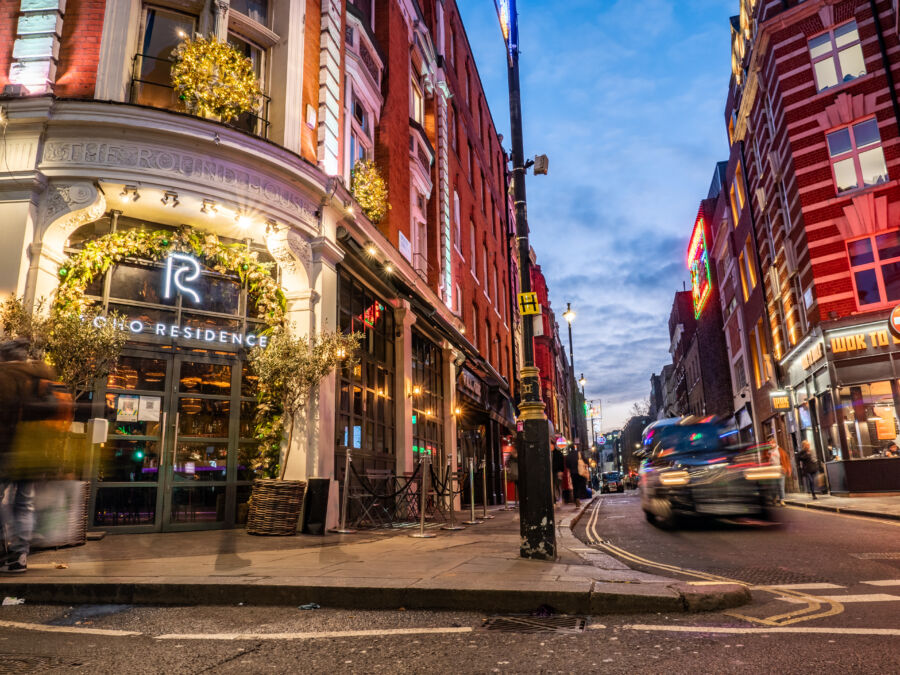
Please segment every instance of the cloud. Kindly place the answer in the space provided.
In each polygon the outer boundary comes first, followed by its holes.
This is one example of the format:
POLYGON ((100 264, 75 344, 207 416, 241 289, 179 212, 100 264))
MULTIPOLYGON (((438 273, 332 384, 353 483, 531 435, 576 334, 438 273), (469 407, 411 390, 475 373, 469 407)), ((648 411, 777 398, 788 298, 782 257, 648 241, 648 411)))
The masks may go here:
MULTIPOLYGON (((650 375, 669 361, 668 317, 674 294, 689 277, 683 258, 699 202, 705 198, 716 161, 728 155, 723 111, 730 66, 728 17, 736 10, 733 0, 625 0, 599 3, 595 0, 571 0, 566 3, 530 3, 520 6, 522 93, 526 156, 545 152, 550 158, 550 175, 527 178, 530 237, 549 287, 552 303, 561 322, 561 310, 570 301, 577 313, 573 331, 576 372, 585 372, 588 398, 604 400, 604 430, 623 425, 632 402, 648 396, 650 375)), ((506 67, 496 17, 489 3, 459 3, 497 128, 509 139, 506 67)))

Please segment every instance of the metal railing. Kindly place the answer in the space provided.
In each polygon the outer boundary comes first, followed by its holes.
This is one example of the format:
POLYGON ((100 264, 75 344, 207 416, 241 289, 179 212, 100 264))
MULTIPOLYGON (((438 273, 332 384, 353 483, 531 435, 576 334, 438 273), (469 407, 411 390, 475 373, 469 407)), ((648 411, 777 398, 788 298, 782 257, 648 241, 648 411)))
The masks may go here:
MULTIPOLYGON (((133 57, 132 76, 130 88, 130 103, 157 108, 189 113, 183 101, 179 100, 170 81, 171 60, 138 53, 133 57)), ((247 112, 227 122, 219 122, 229 127, 267 139, 269 130, 268 111, 271 98, 264 94, 256 112, 247 112)))
POLYGON ((419 277, 423 279, 426 283, 429 281, 430 266, 425 255, 418 253, 414 253, 412 259, 412 263, 415 270, 419 277))

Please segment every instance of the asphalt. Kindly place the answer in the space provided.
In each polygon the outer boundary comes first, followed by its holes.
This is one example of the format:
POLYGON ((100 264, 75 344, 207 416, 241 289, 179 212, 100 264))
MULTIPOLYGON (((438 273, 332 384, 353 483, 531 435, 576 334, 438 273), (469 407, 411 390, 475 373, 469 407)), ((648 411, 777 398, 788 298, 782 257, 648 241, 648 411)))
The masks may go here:
POLYGON ((557 510, 558 561, 525 560, 520 557, 518 512, 494 510, 492 520, 454 533, 430 527, 436 538, 411 539, 409 530, 381 530, 352 535, 298 536, 281 538, 253 537, 240 530, 108 536, 80 547, 33 553, 27 574, 0 578, 0 596, 22 597, 29 603, 164 605, 300 605, 310 603, 343 609, 418 609, 516 613, 533 611, 543 605, 568 614, 593 614, 722 610, 749 602, 750 592, 741 584, 694 584, 675 578, 635 570, 611 556, 587 547, 571 531, 590 503, 576 509, 564 505, 557 510))

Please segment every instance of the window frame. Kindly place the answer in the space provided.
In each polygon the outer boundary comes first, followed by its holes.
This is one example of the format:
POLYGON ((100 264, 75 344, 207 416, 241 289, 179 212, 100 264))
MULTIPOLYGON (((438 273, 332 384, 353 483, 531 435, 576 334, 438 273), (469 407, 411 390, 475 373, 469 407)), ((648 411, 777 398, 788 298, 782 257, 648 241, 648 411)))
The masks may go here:
POLYGON ((838 196, 876 187, 890 182, 890 177, 884 153, 884 143, 881 137, 877 116, 873 114, 854 121, 850 124, 838 126, 825 132, 826 147, 829 155, 829 163, 836 192, 838 196), (862 152, 869 152, 877 148, 881 150, 881 156, 885 169, 885 180, 871 185, 865 185, 861 165, 859 158, 862 152), (847 160, 852 158, 857 181, 856 186, 840 191, 835 168, 836 164, 847 160), (876 130, 878 134, 878 142, 863 146, 862 151, 858 146, 854 129, 855 127, 871 120, 875 121, 876 130), (851 149, 837 155, 832 155, 828 140, 830 136, 846 129, 850 136, 851 149))
POLYGON ((869 74, 865 65, 865 55, 862 51, 862 42, 859 32, 859 26, 854 17, 848 21, 833 26, 807 39, 806 49, 810 57, 810 62, 813 73, 813 79, 818 93, 835 88, 869 74), (840 52, 851 48, 857 44, 862 55, 864 74, 854 76, 850 79, 844 79, 840 65, 840 52), (832 58, 837 83, 827 87, 820 87, 816 71, 816 64, 832 58), (835 40, 835 31, 851 23, 856 24, 856 40, 844 45, 839 49, 835 40), (818 57, 813 57, 810 42, 824 35, 829 35, 830 51, 818 57))
POLYGON ((889 300, 887 296, 882 267, 887 264, 900 264, 900 255, 891 258, 881 259, 877 244, 877 237, 896 232, 900 237, 900 229, 893 229, 850 239, 845 242, 845 247, 854 294, 854 300, 859 311, 872 311, 897 305, 898 300, 889 300), (860 304, 859 295, 856 278, 856 272, 874 270, 879 293, 879 303, 860 304), (868 240, 871 244, 873 261, 853 266, 849 249, 851 244, 862 240, 868 240))

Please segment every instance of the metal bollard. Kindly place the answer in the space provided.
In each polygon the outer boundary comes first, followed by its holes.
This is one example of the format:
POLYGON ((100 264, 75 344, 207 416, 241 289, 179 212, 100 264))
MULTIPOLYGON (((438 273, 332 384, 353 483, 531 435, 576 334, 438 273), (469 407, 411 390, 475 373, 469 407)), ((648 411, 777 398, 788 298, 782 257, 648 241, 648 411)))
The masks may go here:
POLYGON ((469 477, 470 497, 470 519, 467 521, 462 521, 465 525, 472 525, 480 524, 484 521, 477 520, 475 516, 474 495, 474 458, 468 458, 469 477))
POLYGON ((506 464, 504 462, 503 469, 503 484, 504 506, 502 510, 509 511, 516 510, 516 507, 512 507, 509 505, 508 494, 508 472, 506 464))
POLYGON ((345 462, 345 476, 343 489, 341 517, 340 528, 330 530, 335 533, 346 534, 351 534, 356 532, 356 530, 347 528, 346 523, 346 519, 348 507, 348 498, 350 478, 351 450, 347 447, 345 462))
POLYGON ((441 527, 442 530, 456 531, 466 529, 461 525, 455 523, 455 499, 453 487, 455 472, 451 472, 451 462, 448 460, 447 467, 447 473, 449 484, 450 500, 449 504, 450 518, 450 522, 441 527))
POLYGON ((437 536, 434 532, 425 532, 425 514, 430 468, 430 454, 422 453, 420 461, 422 474, 419 487, 420 493, 420 523, 418 532, 408 535, 414 538, 433 538, 437 536))
POLYGON ((486 460, 482 460, 481 465, 482 471, 483 493, 483 512, 482 516, 481 516, 483 520, 492 519, 496 516, 487 514, 487 495, 486 470, 486 460))

